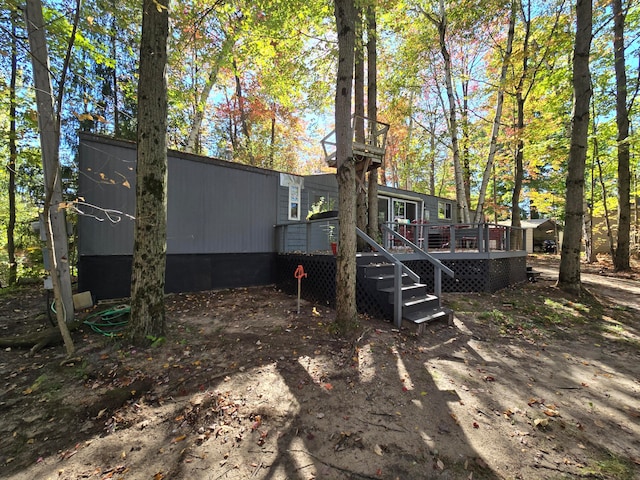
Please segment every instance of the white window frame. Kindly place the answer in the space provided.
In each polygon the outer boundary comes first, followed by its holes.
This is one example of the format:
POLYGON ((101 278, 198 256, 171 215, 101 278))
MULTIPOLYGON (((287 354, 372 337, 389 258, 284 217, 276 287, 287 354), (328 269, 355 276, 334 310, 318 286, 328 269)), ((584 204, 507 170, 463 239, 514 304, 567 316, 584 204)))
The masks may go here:
POLYGON ((440 200, 439 202, 438 200, 438 219, 452 220, 452 204, 449 202, 444 201, 440 200))
POLYGON ((297 184, 290 184, 288 188, 288 220, 293 221, 299 221, 301 214, 301 206, 300 202, 301 198, 301 186, 297 184))

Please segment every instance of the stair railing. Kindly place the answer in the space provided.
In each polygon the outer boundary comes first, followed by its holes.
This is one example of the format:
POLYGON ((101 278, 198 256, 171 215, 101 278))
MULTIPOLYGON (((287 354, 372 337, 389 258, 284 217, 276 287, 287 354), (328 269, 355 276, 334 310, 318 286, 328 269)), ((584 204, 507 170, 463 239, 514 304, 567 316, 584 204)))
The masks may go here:
POLYGON ((438 305, 441 306, 442 276, 443 272, 453 279, 455 274, 450 268, 445 265, 438 259, 434 257, 412 242, 402 235, 385 224, 381 225, 383 233, 389 233, 394 238, 398 240, 403 244, 413 249, 417 255, 429 261, 434 267, 434 293, 438 298, 438 305))
POLYGON ((403 271, 415 282, 420 282, 420 277, 405 265, 396 257, 391 253, 360 229, 356 227, 356 231, 357 235, 373 248, 388 261, 394 265, 394 324, 400 329, 402 322, 402 275, 403 271))

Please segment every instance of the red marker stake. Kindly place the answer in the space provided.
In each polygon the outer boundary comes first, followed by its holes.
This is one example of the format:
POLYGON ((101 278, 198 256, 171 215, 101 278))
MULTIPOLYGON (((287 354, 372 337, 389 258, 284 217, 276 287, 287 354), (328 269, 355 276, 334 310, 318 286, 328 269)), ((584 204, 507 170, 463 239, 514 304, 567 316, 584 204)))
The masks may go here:
POLYGON ((298 265, 298 266, 294 273, 294 277, 298 280, 297 305, 297 313, 300 314, 300 309, 301 289, 301 280, 303 277, 307 277, 307 273, 304 272, 304 269, 302 265, 298 265))

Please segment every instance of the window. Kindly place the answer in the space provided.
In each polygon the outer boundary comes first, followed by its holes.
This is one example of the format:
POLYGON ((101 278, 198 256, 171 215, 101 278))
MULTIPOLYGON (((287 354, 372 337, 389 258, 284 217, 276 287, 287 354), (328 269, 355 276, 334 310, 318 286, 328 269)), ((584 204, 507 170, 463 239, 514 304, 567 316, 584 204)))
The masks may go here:
POLYGON ((452 207, 450 203, 443 201, 439 201, 438 204, 438 218, 441 219, 451 220, 452 216, 452 207))
POLYGON ((393 199, 393 220, 400 219, 406 219, 410 221, 417 220, 416 216, 417 206, 416 202, 409 201, 398 199, 393 199))
POLYGON ((300 191, 301 189, 299 185, 292 184, 289 185, 288 218, 290 220, 300 220, 300 191))

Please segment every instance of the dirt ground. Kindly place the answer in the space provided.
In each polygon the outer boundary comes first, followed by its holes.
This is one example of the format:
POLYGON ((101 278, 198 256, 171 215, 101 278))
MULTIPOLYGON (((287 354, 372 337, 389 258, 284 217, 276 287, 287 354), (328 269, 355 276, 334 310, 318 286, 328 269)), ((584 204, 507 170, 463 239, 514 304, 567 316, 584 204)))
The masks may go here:
MULTIPOLYGON (((84 326, 73 334, 79 359, 66 364, 63 346, 50 347, 28 357, 28 349, 4 347, 0 353, 0 478, 17 480, 48 479, 264 479, 554 479, 567 478, 640 479, 640 274, 614 275, 606 261, 584 267, 583 281, 596 298, 571 299, 554 287, 558 261, 557 256, 535 256, 528 261, 542 274, 537 282, 523 284, 492 294, 446 294, 443 301, 455 311, 454 326, 435 322, 419 337, 413 328, 396 329, 380 319, 361 318, 361 329, 353 338, 341 339, 332 334, 333 310, 303 301, 298 315, 295 299, 270 286, 167 296, 169 334, 150 349, 136 349, 84 326)), ((34 287, 0 297, 0 335, 5 338, 47 327, 44 291, 34 287)), ((114 306, 101 304, 96 311, 114 306)))

